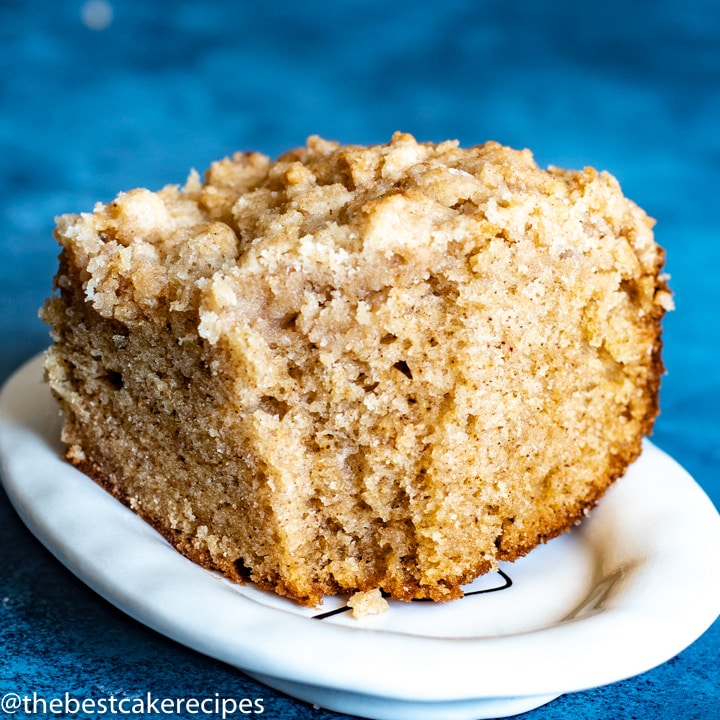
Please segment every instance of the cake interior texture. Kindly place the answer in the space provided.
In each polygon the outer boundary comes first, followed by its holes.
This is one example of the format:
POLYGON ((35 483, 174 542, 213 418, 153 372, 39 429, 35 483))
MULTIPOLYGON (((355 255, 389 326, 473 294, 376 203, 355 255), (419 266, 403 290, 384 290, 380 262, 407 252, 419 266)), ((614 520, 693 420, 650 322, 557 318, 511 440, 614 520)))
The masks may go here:
POLYGON ((55 292, 41 311, 54 339, 46 360, 46 376, 63 409, 66 457, 154 526, 187 557, 227 575, 313 606, 326 595, 380 589, 393 598, 447 600, 461 596, 461 585, 563 532, 582 519, 635 458, 658 413, 662 316, 673 305, 650 220, 607 172, 540 169, 529 153, 492 143, 465 149, 453 141, 431 145, 397 132, 388 144, 367 147, 336 144, 316 137, 273 161, 260 153, 240 153, 212 164, 203 178, 193 171, 184 187, 130 190, 87 213, 61 216, 55 232, 62 249, 55 292))

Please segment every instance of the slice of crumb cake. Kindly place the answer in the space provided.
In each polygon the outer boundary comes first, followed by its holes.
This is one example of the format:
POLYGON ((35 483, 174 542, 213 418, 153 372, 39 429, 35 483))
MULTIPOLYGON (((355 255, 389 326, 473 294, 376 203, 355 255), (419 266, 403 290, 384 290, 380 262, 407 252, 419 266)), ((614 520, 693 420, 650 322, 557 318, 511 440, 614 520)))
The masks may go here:
POLYGON ((622 194, 613 176, 588 169, 578 172, 538 169, 531 155, 491 143, 463 150, 456 142, 422 143, 398 132, 386 146, 343 146, 316 138, 273 162, 258 153, 239 154, 213 164, 203 181, 193 173, 185 186, 127 192, 87 214, 62 216, 55 232, 62 249, 55 294, 41 311, 55 340, 46 357, 47 378, 63 409, 68 458, 154 526, 184 554, 203 565, 311 605, 325 594, 381 589, 396 599, 456 599, 463 584, 572 527, 636 458, 658 412, 661 316, 672 305, 650 219, 622 194))

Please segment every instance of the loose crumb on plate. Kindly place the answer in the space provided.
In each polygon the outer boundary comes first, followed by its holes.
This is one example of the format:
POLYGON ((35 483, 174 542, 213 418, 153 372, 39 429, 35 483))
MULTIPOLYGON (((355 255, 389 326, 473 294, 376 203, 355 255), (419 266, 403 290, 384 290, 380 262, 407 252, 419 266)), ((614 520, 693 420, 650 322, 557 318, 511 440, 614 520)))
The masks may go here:
POLYGON ((389 605, 387 601, 382 595, 380 589, 376 588, 368 591, 355 593, 348 601, 347 605, 352 609, 352 616, 357 620, 369 615, 378 615, 384 613, 389 609, 389 605))

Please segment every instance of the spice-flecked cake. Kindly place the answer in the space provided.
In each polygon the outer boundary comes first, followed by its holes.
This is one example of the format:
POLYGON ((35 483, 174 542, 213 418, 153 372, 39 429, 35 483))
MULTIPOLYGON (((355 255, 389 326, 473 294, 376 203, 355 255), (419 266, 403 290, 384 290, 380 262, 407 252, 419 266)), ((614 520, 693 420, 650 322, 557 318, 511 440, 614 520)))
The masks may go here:
POLYGON ((67 458, 154 526, 185 555, 210 568, 311 605, 325 595, 380 589, 394 598, 446 600, 461 596, 461 585, 572 527, 637 456, 658 412, 662 315, 672 304, 651 222, 606 172, 539 169, 530 153, 491 143, 463 150, 456 142, 422 143, 398 132, 386 146, 344 146, 317 138, 273 161, 258 153, 240 153, 213 164, 203 180, 193 172, 184 187, 129 191, 89 213, 59 217, 56 236, 62 248, 54 295, 41 310, 55 340, 46 357, 47 378, 62 407, 67 458))

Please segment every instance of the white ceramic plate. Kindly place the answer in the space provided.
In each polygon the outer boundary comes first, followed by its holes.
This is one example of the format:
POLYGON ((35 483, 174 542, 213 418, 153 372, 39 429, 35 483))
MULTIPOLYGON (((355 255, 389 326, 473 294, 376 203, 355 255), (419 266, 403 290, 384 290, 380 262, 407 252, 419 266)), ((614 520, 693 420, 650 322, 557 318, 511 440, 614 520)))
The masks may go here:
POLYGON ((236 666, 258 680, 298 698, 336 711, 383 720, 456 720, 507 716, 527 711, 565 693, 611 683, 645 671, 671 658, 701 635, 720 614, 720 516, 702 490, 679 465, 649 442, 638 460, 579 528, 533 551, 529 556, 469 585, 466 598, 447 604, 393 602, 388 613, 356 620, 343 610, 343 599, 328 599, 320 609, 305 609, 252 587, 234 585, 181 557, 161 536, 90 480, 61 459, 58 410, 42 377, 40 357, 27 362, 7 383, 0 398, 0 451, 4 484, 14 506, 28 527, 65 565, 110 602, 148 626, 196 650, 236 666))

